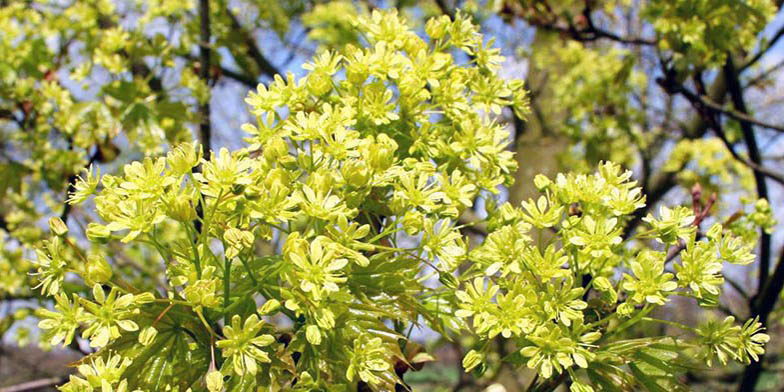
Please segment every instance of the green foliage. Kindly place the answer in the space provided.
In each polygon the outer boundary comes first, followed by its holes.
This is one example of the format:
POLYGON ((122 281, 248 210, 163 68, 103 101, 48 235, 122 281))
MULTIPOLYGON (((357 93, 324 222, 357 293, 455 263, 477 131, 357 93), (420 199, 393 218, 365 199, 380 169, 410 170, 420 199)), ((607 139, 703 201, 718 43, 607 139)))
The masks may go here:
MULTIPOLYGON (((592 175, 559 175, 554 181, 539 176, 536 180, 543 195, 537 203, 539 211, 549 208, 558 212, 554 218, 540 214, 528 215, 520 208, 500 208, 490 213, 504 213, 507 217, 504 225, 490 232, 486 241, 469 254, 469 267, 459 277, 467 281, 465 288, 454 293, 461 309, 456 312, 481 339, 476 350, 466 355, 463 363, 467 371, 475 368, 489 352, 491 340, 499 334, 515 343, 518 352, 509 359, 533 369, 544 379, 566 372, 586 389, 590 385, 611 385, 627 377, 625 369, 609 364, 620 364, 640 369, 629 382, 653 389, 679 384, 675 368, 688 362, 688 355, 705 358, 709 366, 717 346, 729 353, 721 357, 724 365, 728 357, 746 363, 768 338, 759 331, 756 320, 741 328, 728 319, 727 332, 713 333, 711 322, 697 329, 671 320, 648 317, 656 308, 663 306, 674 296, 696 299, 702 306, 714 306, 716 301, 707 301, 706 297, 718 298, 722 282, 722 261, 744 265, 753 257, 747 244, 727 245, 734 237, 728 232, 723 239, 721 225, 713 227, 709 238, 697 241, 692 211, 683 207, 661 209, 658 217, 648 216, 649 230, 638 235, 658 239, 666 248, 631 246, 633 238, 624 241, 620 235, 626 218, 644 202, 644 197, 629 179, 631 174, 610 163, 605 163, 592 175), (680 329, 687 334, 674 338, 668 335, 633 339, 621 333, 637 324, 660 323, 680 329), (640 357, 640 350, 660 345, 678 347, 654 356, 656 363, 667 368, 667 376, 655 380, 647 369, 651 357, 640 357), (680 262, 673 263, 677 274, 665 272, 665 266, 671 262, 670 250, 679 240, 686 243, 680 262), (576 205, 580 214, 566 214, 567 207, 576 205), (638 195, 632 199, 620 198, 627 193, 638 195), (724 250, 726 245, 734 248, 730 253, 724 250)), ((522 204, 530 212, 534 207, 533 200, 522 204)))
MULTIPOLYGON (((461 366, 478 377, 502 363, 537 374, 533 386, 551 390, 569 377, 572 391, 684 389, 681 375, 690 370, 759 360, 769 339, 760 320, 712 317, 724 287, 724 264, 749 265, 761 232, 770 234, 776 224, 769 201, 748 196, 754 187, 752 172, 717 138, 686 138, 672 143, 661 172, 674 182, 742 192, 740 211, 730 216, 721 204, 707 233, 699 228, 706 216, 697 193, 692 206, 661 206, 651 214, 644 190, 627 170, 663 144, 669 129, 649 127, 647 103, 632 101, 651 87, 639 54, 627 48, 584 45, 573 40, 533 56, 531 67, 560 66, 549 78, 552 99, 565 114, 552 131, 571 140, 561 162, 571 170, 552 178, 539 174, 532 182, 540 194, 519 204, 499 202, 518 176, 508 117, 524 121, 532 110, 523 80, 501 77, 506 60, 494 40, 479 33, 479 8, 570 16, 582 2, 563 2, 550 10, 538 3, 468 2, 465 10, 416 23, 395 10, 378 11, 353 2, 248 2, 255 13, 248 22, 220 1, 211 2, 213 64, 195 63, 192 50, 201 40, 193 2, 75 2, 66 8, 28 7, 17 1, 0 8, 0 116, 6 125, 0 131, 13 159, 0 163, 0 296, 37 296, 43 305, 35 310, 42 346, 78 346, 80 338, 93 348, 60 391, 398 390, 406 385, 401 369, 414 370, 434 358, 410 339, 413 329, 426 328, 466 346, 461 366), (189 127, 202 119, 193 107, 210 103, 227 55, 246 84, 262 71, 244 23, 283 36, 297 17, 319 48, 300 74, 276 75, 250 92, 245 100, 255 121, 241 125, 247 146, 213 151, 191 140, 189 127), (664 312, 676 297, 705 309, 696 319, 671 317, 664 312), (176 40, 151 32, 161 19, 180 31, 176 40), (89 100, 65 86, 58 73, 90 90, 89 100), (139 25, 128 29, 117 8, 126 6, 139 25), (89 218, 65 225, 69 208, 77 208, 89 218), (158 69, 176 70, 173 80, 159 79, 158 69), (469 219, 480 204, 486 206, 481 218, 469 219), (127 140, 122 162, 116 140, 127 140), (39 228, 48 217, 49 233, 39 228)), ((680 71, 722 65, 729 51, 748 49, 775 10, 767 1, 648 1, 642 12, 660 39, 656 43, 680 71)), ((629 1, 601 3, 606 18, 632 7, 629 1)), ((13 316, 10 323, 32 314, 26 308, 13 316)))
MULTIPOLYGON (((639 94, 647 82, 646 76, 633 68, 637 59, 627 50, 612 48, 606 50, 588 48, 576 42, 567 42, 551 49, 537 54, 534 59, 539 67, 546 69, 551 63, 560 64, 566 71, 550 76, 550 87, 554 102, 559 102, 559 107, 569 112, 567 120, 558 125, 559 130, 575 141, 575 147, 568 154, 577 154, 593 165, 601 159, 609 159, 622 164, 630 163, 633 158, 628 145, 643 142, 640 126, 643 113, 628 97, 633 94, 639 94)), ((568 157, 567 161, 575 161, 576 157, 568 157)))
MULTIPOLYGON (((482 189, 496 193, 499 185, 510 182, 515 163, 506 148, 509 132, 493 118, 505 106, 526 104, 520 82, 506 82, 494 74, 503 58, 483 42, 475 27, 462 15, 454 22, 440 18, 438 38, 428 42, 415 35, 395 12, 376 13, 357 22, 368 42, 367 47, 346 46, 342 52, 324 52, 303 68, 311 71, 302 79, 276 77, 268 87, 262 85, 246 99, 259 122, 245 125, 251 147, 232 152, 224 149, 204 160, 197 144, 180 144, 164 157, 152 157, 125 165, 122 176, 104 175, 99 180, 90 171, 78 180, 69 200, 79 204, 93 194, 96 211, 105 224, 92 224, 87 234, 97 245, 118 241, 160 253, 169 289, 163 298, 141 287, 132 289, 94 253, 82 255, 69 240, 54 238, 38 262, 45 293, 65 298, 61 289, 65 269, 82 277, 85 283, 100 282, 112 286, 107 295, 99 284, 92 287, 92 301, 79 295, 76 304, 60 306, 71 313, 47 312, 42 327, 53 327, 52 335, 70 337, 74 329, 86 326, 81 335, 101 350, 90 359, 119 355, 135 364, 161 360, 150 348, 166 337, 135 319, 143 313, 157 320, 178 307, 186 323, 195 323, 219 339, 212 345, 195 338, 195 349, 210 351, 228 389, 291 384, 295 379, 311 388, 342 388, 362 382, 385 391, 400 381, 392 369, 396 361, 407 361, 400 348, 406 339, 401 330, 390 329, 382 319, 409 326, 423 316, 429 326, 444 333, 461 322, 449 319, 448 292, 425 285, 429 275, 450 276, 467 258, 467 242, 454 223, 482 189), (283 235, 285 240, 280 255, 260 256, 258 238, 267 239, 283 235), (479 63, 460 63, 455 50, 484 59, 479 63), (77 323, 53 323, 72 315, 77 323), (278 321, 266 324, 255 311, 278 321), (283 333, 290 337, 285 345, 276 342, 283 333), (255 300, 264 298, 262 308, 255 310, 255 300), (158 304, 169 304, 157 317, 158 304), (222 330, 216 326, 220 317, 226 322, 222 330), (284 318, 295 324, 288 332, 284 318), (406 240, 422 236, 419 243, 406 240)), ((198 387, 164 374, 158 385, 198 387)), ((132 388, 149 384, 129 378, 132 388)))
POLYGON ((772 1, 764 0, 723 0, 719 1, 701 0, 650 1, 645 12, 659 35, 663 38, 659 45, 663 50, 672 50, 674 54, 674 61, 680 69, 692 64, 698 66, 718 66, 724 63, 727 52, 733 52, 742 49, 750 49, 754 44, 756 36, 775 15, 776 7, 772 1))

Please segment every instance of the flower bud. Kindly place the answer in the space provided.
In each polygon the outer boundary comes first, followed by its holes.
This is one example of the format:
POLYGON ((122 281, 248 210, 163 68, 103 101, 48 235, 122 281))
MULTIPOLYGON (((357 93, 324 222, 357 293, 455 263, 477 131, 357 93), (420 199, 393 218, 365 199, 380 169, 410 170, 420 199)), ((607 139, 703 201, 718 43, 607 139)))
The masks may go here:
POLYGON ((107 242, 111 235, 111 231, 107 227, 107 226, 96 223, 89 223, 86 232, 86 236, 90 241, 103 243, 107 242))
POLYGON ((55 235, 59 236, 63 236, 68 233, 68 229, 67 225, 63 222, 61 218, 57 217, 51 217, 49 220, 49 225, 50 229, 55 235))
POLYGON ((169 216, 178 221, 185 222, 190 222, 196 219, 196 212, 192 205, 191 200, 187 195, 182 194, 175 197, 173 201, 170 203, 170 207, 169 216))
POLYGON ((308 342, 314 345, 319 345, 322 339, 320 331, 317 325, 309 325, 306 329, 306 338, 308 342))
POLYGON ((350 187, 361 188, 365 186, 370 179, 370 172, 364 162, 360 160, 352 160, 345 163, 341 169, 341 173, 350 187))
POLYGON ((542 174, 539 174, 535 176, 534 180, 534 184, 537 189, 541 191, 548 187, 552 184, 552 181, 546 176, 542 174))
POLYGON ((225 231, 223 238, 228 246, 225 252, 227 258, 232 258, 237 256, 240 252, 253 246, 255 238, 252 232, 248 231, 244 231, 236 228, 230 228, 225 231))
POLYGON ((394 154, 398 147, 397 143, 386 135, 382 133, 377 136, 376 141, 368 146, 368 150, 367 159, 371 167, 376 170, 381 171, 385 170, 391 166, 394 162, 394 154))
POLYGON ((219 392, 223 390, 224 378, 221 372, 216 370, 211 370, 206 374, 205 381, 209 392, 219 392))
POLYGON ((470 350, 465 356, 462 361, 462 364, 466 373, 470 372, 470 371, 476 367, 481 363, 483 359, 481 354, 475 350, 470 350))
POLYGON ((459 282, 455 276, 450 273, 444 272, 439 272, 439 281, 446 287, 452 289, 457 289, 459 286, 459 282))
POLYGON ((428 20, 425 26, 425 32, 431 39, 435 40, 443 38, 446 34, 448 29, 451 24, 450 18, 446 15, 442 15, 441 17, 437 18, 432 18, 428 20))
POLYGON ((112 276, 112 269, 108 262, 100 255, 90 255, 88 258, 86 268, 86 279, 90 284, 99 283, 106 283, 112 276))
POLYGON ((289 152, 289 148, 284 139, 278 136, 273 136, 265 143, 263 151, 263 155, 266 160, 272 162, 278 161, 282 157, 286 156, 289 152))
POLYGON ((172 172, 176 175, 183 175, 191 171, 193 167, 197 166, 201 158, 201 150, 197 144, 187 143, 182 143, 176 147, 167 154, 167 160, 172 172))
POLYGON ((324 72, 315 71, 308 75, 306 81, 306 87, 308 91, 312 94, 316 96, 320 96, 329 93, 332 89, 332 80, 330 76, 324 72))
POLYGON ((269 299, 271 300, 266 301, 262 306, 258 308, 258 313, 262 315, 267 315, 271 314, 280 308, 281 304, 278 300, 274 299, 269 299))
POLYGON ((634 306, 628 302, 624 302, 626 303, 621 304, 617 307, 616 311, 620 316, 624 317, 628 317, 634 310, 634 306))
POLYGON ((424 226, 424 216, 421 212, 414 210, 408 210, 404 215, 402 219, 402 225, 407 234, 414 235, 419 232, 423 230, 424 226))
POLYGON ((281 188, 290 186, 292 182, 291 177, 287 171, 279 167, 277 167, 267 172, 264 182, 265 187, 269 189, 277 188, 281 188))
POLYGON ((139 343, 143 345, 143 346, 147 346, 151 344, 154 340, 158 332, 156 328, 152 326, 150 326, 143 329, 139 334, 138 339, 139 343))

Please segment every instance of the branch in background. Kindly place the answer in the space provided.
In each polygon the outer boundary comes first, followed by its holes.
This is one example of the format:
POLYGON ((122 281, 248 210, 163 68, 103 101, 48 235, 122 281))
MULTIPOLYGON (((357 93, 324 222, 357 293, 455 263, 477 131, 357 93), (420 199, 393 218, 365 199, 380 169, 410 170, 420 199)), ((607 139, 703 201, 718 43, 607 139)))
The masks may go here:
POLYGON ((263 74, 265 74, 272 79, 275 75, 281 74, 279 70, 273 65, 269 61, 260 51, 255 39, 253 37, 250 32, 243 27, 232 10, 227 8, 226 10, 231 22, 231 28, 240 33, 248 49, 248 53, 259 68, 263 74))
POLYGON ((741 73, 748 68, 753 65, 769 51, 777 42, 784 34, 784 26, 778 30, 764 48, 761 48, 760 50, 738 69, 738 73, 741 73))
POLYGON ((450 19, 454 20, 455 16, 455 12, 451 7, 446 4, 446 0, 435 0, 436 5, 438 6, 442 13, 450 17, 450 19))
POLYGON ((235 81, 239 82, 252 89, 256 88, 258 84, 258 81, 250 77, 239 72, 233 71, 228 69, 224 67, 220 67, 221 74, 235 80, 235 81))
POLYGON ((746 82, 744 88, 747 87, 754 86, 758 84, 770 76, 771 74, 784 67, 784 58, 774 65, 753 78, 746 82))
MULTIPOLYGON (((75 187, 78 176, 78 173, 74 173, 69 176, 66 187, 66 191, 64 200, 63 205, 63 210, 60 217, 63 222, 67 223, 68 218, 72 208, 71 204, 67 201, 71 193, 75 191, 75 187)), ((97 160, 100 155, 100 147, 96 145, 94 153, 90 155, 87 163, 84 167, 87 169, 97 160)))
POLYGON ((734 158, 754 171, 759 173, 769 178, 782 185, 784 185, 784 176, 781 175, 768 168, 758 165, 744 157, 739 155, 730 141, 728 140, 726 134, 718 126, 715 130, 718 137, 720 138, 734 158))
POLYGON ((11 386, 0 388, 0 392, 15 392, 34 391, 41 390, 45 388, 54 386, 68 381, 68 377, 50 377, 23 383, 11 386))
MULTIPOLYGON (((784 132, 784 126, 777 125, 766 123, 739 111, 725 108, 721 105, 712 101, 706 97, 698 95, 690 91, 683 86, 679 84, 675 86, 668 86, 664 88, 669 88, 675 93, 679 93, 692 103, 696 103, 714 112, 717 112, 728 116, 739 122, 747 122, 754 125, 780 132, 784 132)), ((656 81, 662 84, 669 83, 661 78, 656 81)))
POLYGON ((624 44, 654 46, 657 44, 655 40, 650 40, 638 37, 633 37, 629 38, 620 36, 612 32, 596 27, 590 16, 591 10, 586 7, 578 20, 580 25, 586 25, 579 29, 572 20, 567 20, 568 26, 559 26, 556 20, 545 21, 540 18, 535 17, 529 18, 523 18, 531 25, 547 30, 564 34, 576 41, 583 42, 590 42, 605 39, 624 44))
MULTIPOLYGON (((647 197, 646 204, 643 208, 636 210, 632 219, 627 224, 623 237, 628 238, 640 224, 643 218, 656 204, 660 200, 673 188, 677 185, 676 178, 676 172, 668 172, 652 178, 650 182, 642 184, 643 190, 647 197)), ((702 115, 699 113, 692 117, 688 123, 682 127, 684 138, 694 140, 703 137, 709 130, 709 124, 702 115)), ((724 71, 720 69, 718 74, 707 90, 707 97, 713 102, 723 103, 727 94, 727 86, 723 75, 724 71)), ((665 88, 665 92, 668 92, 671 97, 675 95, 665 88)))
POLYGON ((462 229, 473 233, 479 235, 486 236, 488 232, 486 223, 476 215, 474 211, 470 209, 466 209, 463 213, 458 220, 458 224, 462 226, 462 229))
MULTIPOLYGON (((729 57, 724 67, 727 84, 731 99, 736 110, 743 114, 747 114, 748 112, 739 80, 739 75, 734 66, 733 59, 729 57)), ((762 288, 768 277, 770 269, 771 247, 771 236, 765 230, 761 228, 760 249, 760 261, 758 290, 762 288)), ((750 161, 757 165, 762 165, 761 155, 758 147, 752 124, 747 121, 741 121, 740 124, 744 142, 746 145, 750 161)), ((758 171, 754 171, 754 175, 758 198, 769 199, 765 175, 758 171)))
MULTIPOLYGON (((767 325, 768 317, 773 310, 784 286, 784 249, 783 249, 773 274, 760 291, 759 294, 752 299, 751 314, 752 317, 759 317, 759 321, 765 326, 767 325)), ((754 361, 745 368, 739 388, 739 392, 749 391, 753 391, 762 372, 762 363, 765 356, 761 356, 759 361, 754 361)))
MULTIPOLYGON (((771 179, 780 184, 784 185, 784 176, 768 168, 754 162, 738 154, 731 142, 727 138, 720 125, 716 117, 721 114, 726 114, 727 111, 716 104, 706 100, 685 88, 684 86, 670 79, 658 78, 657 83, 661 85, 665 90, 671 93, 679 93, 685 97, 690 101, 692 105, 703 117, 709 124, 728 149, 734 158, 753 170, 771 179)), ((751 119, 751 124, 757 124, 756 120, 751 119)), ((745 118, 744 121, 749 121, 745 118)))
POLYGON ((726 276, 724 276, 724 280, 737 292, 745 299, 748 300, 750 299, 750 296, 740 284, 732 279, 731 279, 726 276))
MULTIPOLYGON (((210 44, 210 19, 209 0, 199 0, 199 6, 200 28, 200 63, 199 76, 205 84, 209 86, 209 74, 211 63, 210 59, 211 55, 210 44)), ((199 106, 200 117, 199 136, 200 142, 204 156, 207 156, 210 150, 210 141, 211 137, 210 122, 210 98, 199 106)))

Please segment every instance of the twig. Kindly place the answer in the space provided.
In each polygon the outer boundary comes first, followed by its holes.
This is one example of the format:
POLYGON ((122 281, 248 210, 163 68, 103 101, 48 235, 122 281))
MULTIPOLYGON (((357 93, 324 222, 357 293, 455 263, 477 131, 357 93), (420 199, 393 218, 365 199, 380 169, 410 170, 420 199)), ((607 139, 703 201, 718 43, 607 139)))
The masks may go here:
MULTIPOLYGON (((681 85, 676 86, 669 86, 672 92, 679 93, 692 103, 696 103, 714 112, 717 112, 728 116, 738 121, 743 121, 748 122, 754 125, 780 132, 784 132, 784 126, 767 123, 754 118, 748 115, 735 110, 727 109, 720 105, 703 96, 698 95, 690 91, 681 85)), ((660 84, 666 85, 665 79, 659 79, 660 84)))
POLYGON ((261 52, 255 40, 248 30, 243 27, 234 13, 227 7, 226 11, 231 21, 231 28, 239 32, 243 38, 248 49, 248 53, 259 68, 261 72, 271 78, 280 73, 280 71, 273 65, 269 61, 261 52))
MULTIPOLYGON (((199 14, 200 18, 200 69, 199 76, 205 84, 209 85, 209 74, 211 65, 210 34, 210 19, 209 0, 200 0, 199 14)), ((200 118, 200 142, 205 156, 209 153, 210 147, 211 132, 210 127, 210 97, 199 106, 200 118)))
POLYGON ((761 49, 737 70, 739 74, 754 64, 770 50, 784 34, 784 27, 781 27, 774 35, 765 47, 761 49))
POLYGON ((43 388, 52 386, 63 383, 67 381, 67 377, 50 377, 23 383, 7 387, 0 388, 0 392, 18 392, 38 390, 43 388))
MULTIPOLYGON (((729 57, 724 67, 726 80, 731 99, 737 111, 743 114, 748 113, 739 79, 739 73, 735 69, 732 58, 729 57)), ((760 253, 759 280, 758 287, 761 288, 768 277, 770 271, 771 245, 771 236, 761 227, 760 248, 760 253)), ((740 121, 743 138, 748 150, 749 160, 757 165, 762 165, 762 160, 761 155, 751 123, 744 121, 740 121)), ((768 194, 768 190, 765 176, 759 171, 754 172, 757 195, 760 199, 769 199, 768 194)), ((784 29, 780 31, 784 33, 784 29)), ((777 38, 781 35, 777 34, 777 38)))

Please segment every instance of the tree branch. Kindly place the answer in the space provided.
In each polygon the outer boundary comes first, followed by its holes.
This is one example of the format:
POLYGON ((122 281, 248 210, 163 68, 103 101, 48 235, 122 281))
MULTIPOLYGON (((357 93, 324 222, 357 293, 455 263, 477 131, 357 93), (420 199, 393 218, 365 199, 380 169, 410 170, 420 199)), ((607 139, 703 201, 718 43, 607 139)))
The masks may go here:
POLYGON ((50 377, 23 383, 11 386, 0 388, 0 392, 19 392, 39 390, 66 382, 69 379, 66 377, 50 377))
POLYGON ((738 69, 738 73, 741 73, 754 64, 768 52, 777 42, 784 34, 784 27, 781 27, 774 35, 768 43, 764 48, 762 48, 738 69))
POLYGON ((233 71, 228 69, 224 67, 220 67, 220 71, 222 75, 226 76, 252 89, 256 88, 259 82, 251 77, 250 77, 239 72, 233 71))
MULTIPOLYGON (((734 66, 733 60, 729 56, 724 67, 729 93, 736 110, 743 114, 748 113, 739 79, 739 75, 734 66)), ((770 268, 771 246, 771 236, 761 228, 760 249, 760 260, 758 289, 761 289, 768 277, 770 268)), ((750 161, 757 165, 761 165, 762 161, 760 153, 751 123, 747 121, 741 121, 740 123, 744 141, 746 145, 750 161)), ((758 171, 754 171, 757 194, 759 198, 769 199, 765 175, 758 171)))
POLYGON ((240 33, 248 49, 248 52, 250 56, 262 72, 271 78, 278 74, 281 74, 279 70, 273 65, 269 61, 261 52, 255 40, 252 36, 251 33, 242 26, 234 13, 227 7, 226 11, 230 19, 232 29, 234 29, 240 33))
MULTIPOLYGON (((209 0, 199 0, 199 6, 200 28, 200 68, 199 76, 205 84, 209 85, 209 74, 211 63, 210 59, 211 55, 210 46, 210 19, 209 0)), ((200 114, 199 139, 202 146, 202 151, 206 157, 210 150, 211 129, 210 128, 210 98, 205 102, 200 104, 199 110, 200 114)))
MULTIPOLYGON (((784 287, 784 249, 783 249, 773 274, 757 296, 753 299, 752 304, 751 313, 752 317, 758 317, 763 326, 767 326, 767 321, 770 314, 774 308, 781 292, 784 287)), ((753 391, 762 372, 762 363, 765 358, 762 354, 758 361, 754 361, 745 368, 738 391, 740 392, 753 391)))
MULTIPOLYGON (((650 182, 642 184, 643 190, 647 197, 646 204, 643 208, 636 210, 632 219, 627 224, 624 234, 624 238, 628 238, 634 231, 641 222, 642 218, 654 207, 657 202, 673 188, 677 185, 675 172, 668 172, 652 178, 650 182)), ((698 113, 683 127, 683 137, 687 139, 698 139, 704 136, 709 129, 709 125, 702 115, 698 113)), ((711 101, 718 102, 723 102, 727 93, 727 88, 722 69, 714 80, 714 81, 707 89, 707 94, 711 101)), ((665 87, 665 92, 668 92, 672 97, 675 93, 669 92, 665 87)))
POLYGON ((589 16, 586 20, 588 27, 582 29, 578 29, 569 21, 569 27, 559 26, 555 23, 547 23, 534 18, 527 19, 527 22, 532 25, 546 30, 565 34, 575 41, 584 42, 591 42, 601 39, 605 39, 629 45, 639 45, 654 46, 658 44, 655 41, 637 37, 628 38, 620 36, 612 32, 595 27, 589 16))
MULTIPOLYGON (((66 189, 65 198, 63 204, 63 210, 61 214, 60 219, 66 224, 72 208, 71 204, 67 201, 70 194, 75 191, 75 187, 78 177, 78 173, 72 173, 68 178, 66 189)), ((96 144, 94 153, 90 155, 87 164, 83 167, 88 168, 97 160, 100 155, 100 148, 96 144)))
POLYGON ((435 0, 436 5, 438 6, 442 13, 450 17, 450 19, 454 20, 455 15, 455 11, 450 7, 446 4, 446 0, 435 0))
POLYGON ((775 172, 768 168, 757 164, 738 154, 731 142, 727 139, 726 135, 720 127, 715 127, 714 130, 717 135, 727 148, 733 157, 754 171, 759 173, 769 178, 782 185, 784 185, 784 176, 775 172))
POLYGON ((697 103, 712 111, 729 116, 735 120, 741 122, 747 122, 754 125, 780 132, 784 132, 784 126, 775 125, 763 122, 752 117, 745 113, 736 110, 728 109, 706 97, 698 95, 690 91, 681 85, 671 87, 675 93, 679 93, 693 103, 697 103))
MULTIPOLYGON (((715 116, 726 111, 717 104, 711 102, 686 89, 683 85, 669 78, 658 78, 657 83, 661 85, 665 90, 671 93, 679 93, 688 99, 694 108, 698 111, 714 130, 716 134, 723 142, 733 157, 754 171, 759 173, 771 179, 780 184, 784 185, 784 176, 770 169, 739 155, 732 144, 727 138, 715 116)), ((754 124, 754 121, 748 121, 754 124)))
POLYGON ((784 60, 780 60, 779 62, 759 74, 746 82, 745 87, 755 86, 756 85, 768 77, 774 72, 784 67, 784 60))

